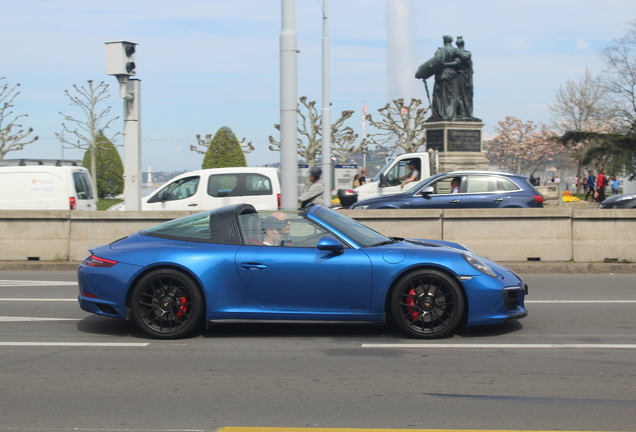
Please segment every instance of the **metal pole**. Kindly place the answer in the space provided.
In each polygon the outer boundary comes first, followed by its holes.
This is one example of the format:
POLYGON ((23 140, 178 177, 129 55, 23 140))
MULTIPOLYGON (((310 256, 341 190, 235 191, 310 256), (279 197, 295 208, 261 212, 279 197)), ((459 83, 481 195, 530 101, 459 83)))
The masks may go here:
POLYGON ((331 192, 333 188, 332 179, 331 142, 330 100, 330 90, 329 86, 330 82, 329 59, 328 13, 328 0, 323 0, 323 27, 322 50, 322 96, 323 100, 322 105, 322 162, 323 182, 325 186, 323 197, 325 205, 331 206, 332 197, 331 192))
POLYGON ((298 176, 297 147, 297 56, 295 22, 295 0, 281 0, 282 20, 282 26, 280 38, 280 95, 281 169, 281 208, 286 209, 298 209, 298 176))
POLYGON ((125 86, 124 109, 124 192, 125 206, 126 210, 141 210, 141 186, 142 182, 141 173, 141 133, 140 80, 136 79, 128 79, 125 86))

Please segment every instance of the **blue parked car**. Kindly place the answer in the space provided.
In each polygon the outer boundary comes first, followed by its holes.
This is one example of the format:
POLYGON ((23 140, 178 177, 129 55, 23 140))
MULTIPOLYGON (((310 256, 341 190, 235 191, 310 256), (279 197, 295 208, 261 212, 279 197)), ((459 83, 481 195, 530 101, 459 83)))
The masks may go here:
POLYGON ((394 195, 376 197, 363 200, 354 204, 350 209, 409 209, 444 208, 543 208, 544 197, 531 185, 526 177, 520 175, 492 172, 470 171, 462 171, 434 175, 420 182, 403 193, 394 195))
POLYGON ((527 313, 524 304, 528 286, 515 274, 503 266, 479 256, 462 245, 443 241, 391 238, 378 233, 340 213, 321 205, 312 205, 300 211, 257 212, 250 204, 236 204, 170 221, 136 233, 107 245, 94 248, 78 269, 79 303, 83 310, 107 317, 133 320, 147 334, 160 339, 181 338, 196 331, 205 320, 217 322, 333 322, 384 323, 389 315, 405 333, 416 338, 438 338, 451 333, 460 323, 470 326, 501 323, 525 317, 527 313))

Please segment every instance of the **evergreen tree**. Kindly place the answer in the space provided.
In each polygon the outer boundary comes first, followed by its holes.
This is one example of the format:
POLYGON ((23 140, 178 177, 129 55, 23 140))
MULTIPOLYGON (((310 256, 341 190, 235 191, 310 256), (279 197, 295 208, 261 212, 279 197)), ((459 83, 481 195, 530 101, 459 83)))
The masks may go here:
MULTIPOLYGON (((95 149, 96 157, 96 184, 97 194, 99 198, 103 198, 120 194, 123 192, 124 183, 123 174, 123 165, 119 153, 113 144, 104 135, 101 131, 96 138, 97 145, 95 149)), ((83 161, 84 166, 91 170, 91 152, 89 147, 86 152, 83 161)))
POLYGON ((247 165, 245 157, 238 140, 230 128, 226 126, 219 129, 215 135, 209 142, 208 150, 205 154, 202 166, 202 169, 228 167, 246 167, 247 165))

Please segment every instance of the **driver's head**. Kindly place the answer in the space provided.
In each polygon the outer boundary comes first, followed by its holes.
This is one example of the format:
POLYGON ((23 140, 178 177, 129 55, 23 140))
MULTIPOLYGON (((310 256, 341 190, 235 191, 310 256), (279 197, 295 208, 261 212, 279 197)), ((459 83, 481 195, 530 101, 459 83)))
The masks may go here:
POLYGON ((279 231, 284 235, 289 234, 291 225, 287 215, 283 212, 275 212, 270 215, 280 221, 280 223, 284 223, 284 227, 283 228, 279 228, 279 231))

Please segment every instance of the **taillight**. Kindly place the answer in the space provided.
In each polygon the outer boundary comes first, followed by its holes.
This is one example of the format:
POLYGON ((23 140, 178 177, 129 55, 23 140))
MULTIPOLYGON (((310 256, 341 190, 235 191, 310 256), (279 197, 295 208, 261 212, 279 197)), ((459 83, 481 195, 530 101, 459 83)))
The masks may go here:
POLYGON ((70 210, 75 210, 76 208, 76 201, 75 197, 70 197, 69 200, 70 206, 70 210))
POLYGON ((277 194, 277 198, 278 208, 280 210, 282 206, 281 205, 281 194, 277 194))
POLYGON ((541 195, 533 195, 533 199, 534 198, 536 202, 540 204, 544 202, 544 197, 541 195))
POLYGON ((111 267, 118 263, 117 261, 114 261, 102 258, 97 257, 93 255, 90 256, 90 257, 85 260, 84 264, 88 266, 97 267, 111 267))

